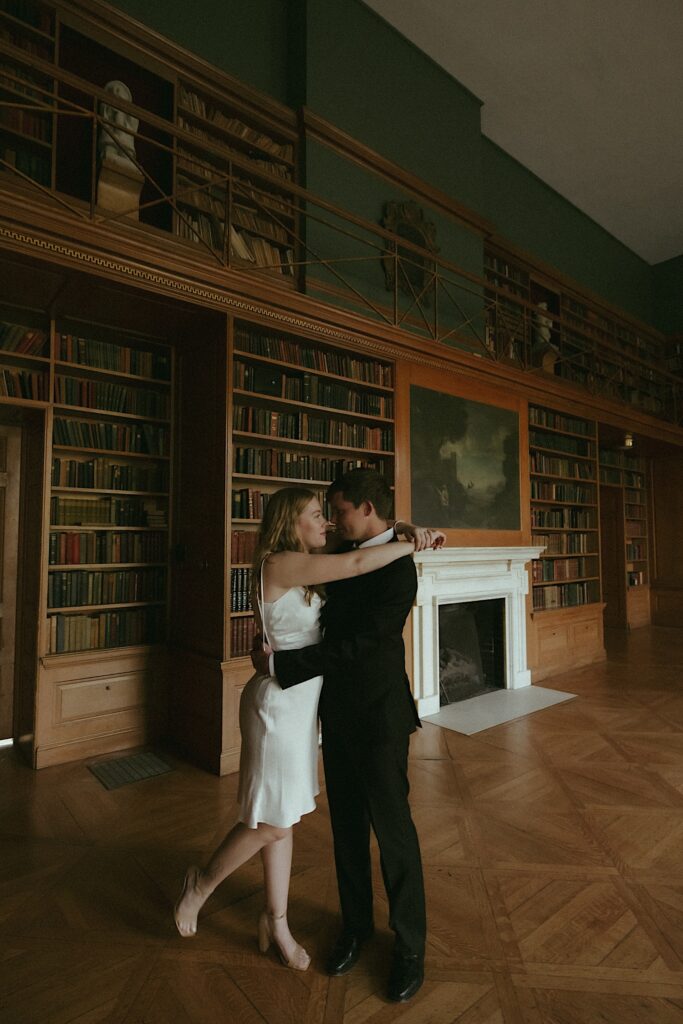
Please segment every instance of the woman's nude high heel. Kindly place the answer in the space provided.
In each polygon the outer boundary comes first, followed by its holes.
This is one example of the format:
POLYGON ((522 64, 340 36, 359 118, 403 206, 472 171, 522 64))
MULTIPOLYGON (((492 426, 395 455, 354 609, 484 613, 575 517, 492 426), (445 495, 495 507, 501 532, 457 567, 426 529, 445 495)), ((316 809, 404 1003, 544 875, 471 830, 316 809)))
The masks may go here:
POLYGON ((304 971, 309 967, 311 958, 303 947, 297 943, 292 957, 287 960, 273 934, 273 922, 284 918, 286 914, 274 915, 264 911, 260 914, 258 921, 258 946, 261 953, 266 953, 274 943, 282 963, 287 967, 295 970, 304 971))

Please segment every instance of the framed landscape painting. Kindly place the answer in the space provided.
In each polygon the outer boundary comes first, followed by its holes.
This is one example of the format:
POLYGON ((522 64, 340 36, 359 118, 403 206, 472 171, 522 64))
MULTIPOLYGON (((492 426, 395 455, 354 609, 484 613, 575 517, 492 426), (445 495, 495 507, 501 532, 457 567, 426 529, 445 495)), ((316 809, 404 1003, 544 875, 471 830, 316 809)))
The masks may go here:
POLYGON ((466 530, 516 531, 521 529, 520 516, 519 416, 516 410, 495 406, 411 384, 410 391, 411 512, 413 521, 440 528, 466 530))

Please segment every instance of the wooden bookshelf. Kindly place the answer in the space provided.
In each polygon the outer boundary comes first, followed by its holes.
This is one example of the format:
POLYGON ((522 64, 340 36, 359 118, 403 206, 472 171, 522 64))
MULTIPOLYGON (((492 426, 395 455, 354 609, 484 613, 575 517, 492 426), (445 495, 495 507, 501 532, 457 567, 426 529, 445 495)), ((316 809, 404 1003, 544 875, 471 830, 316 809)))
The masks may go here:
POLYGON ((55 655, 158 643, 166 639, 168 580, 168 545, 173 385, 173 351, 163 343, 88 324, 63 322, 56 325, 53 341, 54 394, 48 558, 46 654, 55 655))
POLYGON ((257 528, 271 494, 284 485, 308 484, 316 493, 325 507, 325 487, 337 476, 354 467, 376 468, 392 483, 394 478, 394 364, 363 356, 311 339, 273 332, 257 325, 237 321, 232 332, 232 392, 230 654, 233 658, 245 656, 253 639, 253 615, 250 604, 251 568, 257 528))
POLYGON ((594 301, 574 292, 510 254, 488 247, 484 255, 484 275, 491 288, 487 293, 486 345, 497 358, 506 358, 526 366, 536 366, 592 392, 627 403, 657 417, 671 416, 671 387, 661 371, 676 372, 678 352, 671 344, 668 349, 662 337, 596 305, 594 301))
POLYGON ((529 406, 530 478, 532 545, 544 545, 546 549, 541 558, 532 563, 533 607, 535 612, 586 605, 600 601, 600 570, 596 431, 594 423, 537 406, 529 406))
POLYGON ((0 54, 0 96, 8 106, 0 107, 0 159, 27 177, 48 188, 54 186, 52 155, 55 129, 53 112, 44 109, 45 103, 51 101, 54 93, 54 80, 31 65, 31 57, 50 63, 55 61, 56 41, 55 14, 51 7, 32 0, 6 0, 0 11, 0 42, 21 51, 29 61, 15 59, 4 52, 0 54))
POLYGON ((603 561, 604 593, 606 603, 605 618, 607 624, 619 628, 635 628, 650 622, 649 593, 650 576, 649 561, 647 469, 645 460, 628 452, 602 446, 599 450, 599 460, 601 491, 601 524, 605 557, 603 561))
POLYGON ((238 98, 200 88, 180 79, 176 95, 176 124, 187 136, 176 144, 175 179, 179 210, 175 217, 174 230, 180 237, 204 243, 239 267, 258 267, 293 284, 296 240, 296 213, 285 185, 294 180, 296 165, 296 133, 239 102, 238 98), (230 162, 231 153, 246 158, 249 165, 234 166, 230 162), (226 173, 230 168, 236 176, 230 185, 226 184, 226 173))

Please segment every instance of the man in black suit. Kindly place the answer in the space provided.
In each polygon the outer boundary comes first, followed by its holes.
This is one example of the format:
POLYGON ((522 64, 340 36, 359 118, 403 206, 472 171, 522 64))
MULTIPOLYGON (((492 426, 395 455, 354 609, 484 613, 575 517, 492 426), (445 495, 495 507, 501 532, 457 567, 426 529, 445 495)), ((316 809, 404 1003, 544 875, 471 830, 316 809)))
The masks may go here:
MULTIPOLYGON (((407 556, 378 571, 327 585, 327 600, 323 610, 324 642, 301 650, 275 652, 270 668, 284 689, 321 673, 324 679, 320 702, 324 763, 342 915, 342 930, 326 965, 330 975, 343 975, 356 964, 362 944, 374 931, 370 852, 370 827, 374 830, 380 850, 382 871, 390 909, 390 924, 396 935, 388 992, 390 999, 403 1002, 415 994, 422 984, 426 927, 424 889, 419 844, 409 808, 407 771, 409 736, 420 724, 406 674, 402 631, 416 594, 417 582, 413 560, 407 556)), ((354 470, 334 481, 327 494, 336 531, 348 547, 393 541, 395 530, 387 525, 393 498, 386 481, 373 470, 354 470)), ((434 530, 428 539, 437 546, 445 537, 434 530)))

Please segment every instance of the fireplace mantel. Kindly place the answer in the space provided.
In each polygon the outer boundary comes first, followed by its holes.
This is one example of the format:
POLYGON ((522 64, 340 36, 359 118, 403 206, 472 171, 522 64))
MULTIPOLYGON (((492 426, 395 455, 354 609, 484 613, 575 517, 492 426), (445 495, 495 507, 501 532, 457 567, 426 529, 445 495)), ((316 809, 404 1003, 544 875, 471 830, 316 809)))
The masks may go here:
POLYGON ((453 547, 415 554, 415 561, 418 577, 418 589, 413 615, 413 690, 421 718, 439 712, 439 605, 502 598, 505 603, 505 687, 517 689, 531 684, 527 663, 526 630, 526 596, 530 587, 526 565, 541 554, 543 547, 453 547))

